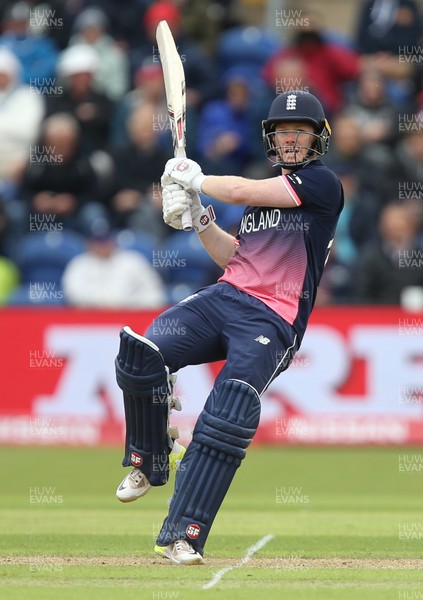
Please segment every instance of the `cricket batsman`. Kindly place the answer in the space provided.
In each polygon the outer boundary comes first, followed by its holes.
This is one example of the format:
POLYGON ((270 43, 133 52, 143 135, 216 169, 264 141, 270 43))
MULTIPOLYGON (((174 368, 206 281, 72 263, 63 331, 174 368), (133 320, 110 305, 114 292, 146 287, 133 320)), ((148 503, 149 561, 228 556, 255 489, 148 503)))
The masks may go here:
POLYGON ((217 283, 200 290, 161 314, 142 337, 126 326, 120 333, 120 347, 116 362, 117 382, 123 391, 126 423, 126 444, 123 465, 134 467, 117 489, 116 496, 125 503, 141 497, 152 487, 167 483, 170 464, 181 461, 176 473, 175 488, 167 516, 157 539, 154 552, 178 565, 203 564, 204 547, 215 517, 259 424, 261 396, 275 378, 289 366, 301 343, 315 300, 316 292, 333 240, 338 219, 344 203, 342 186, 336 176, 319 160, 328 150, 331 131, 320 102, 312 93, 294 90, 278 95, 271 105, 267 119, 262 122, 265 153, 277 169, 277 176, 260 180, 250 180, 242 177, 205 175, 197 163, 184 157, 168 160, 162 177, 164 222, 176 229, 182 229, 181 215, 189 207, 194 228, 208 253, 224 271, 217 283), (169 425, 169 410, 180 407, 172 392, 176 372, 184 366, 219 361, 226 361, 197 420, 187 451, 176 441, 177 434, 169 425), (199 196, 201 192, 226 203, 246 206, 236 239, 218 227, 211 207, 203 208, 199 196), (179 337, 159 333, 167 328, 153 326, 166 319, 176 320, 184 329, 185 335, 179 337))

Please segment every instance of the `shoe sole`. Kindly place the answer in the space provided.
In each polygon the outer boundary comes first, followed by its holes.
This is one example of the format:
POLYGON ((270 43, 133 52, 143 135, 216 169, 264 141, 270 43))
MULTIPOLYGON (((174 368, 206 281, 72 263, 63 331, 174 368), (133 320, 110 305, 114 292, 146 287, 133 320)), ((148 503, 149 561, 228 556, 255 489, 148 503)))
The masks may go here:
POLYGON ((117 499, 121 502, 124 503, 128 503, 133 502, 144 496, 145 496, 148 491, 147 489, 147 491, 139 495, 130 497, 120 497, 116 494, 115 494, 117 499))
POLYGON ((155 544, 154 551, 155 553, 162 558, 169 560, 174 564, 179 565, 187 565, 185 566, 204 564, 204 560, 201 556, 186 560, 187 561, 178 561, 174 559, 174 558, 168 550, 167 547, 162 547, 155 544))

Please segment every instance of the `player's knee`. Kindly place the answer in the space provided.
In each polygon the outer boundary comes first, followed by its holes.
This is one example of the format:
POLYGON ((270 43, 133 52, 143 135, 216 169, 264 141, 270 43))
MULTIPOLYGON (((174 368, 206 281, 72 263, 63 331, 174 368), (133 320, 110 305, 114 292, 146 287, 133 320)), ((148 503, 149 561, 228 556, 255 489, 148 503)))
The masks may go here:
POLYGON ((236 380, 225 380, 213 389, 197 422, 193 435, 193 441, 217 451, 240 460, 244 458, 246 451, 259 425, 261 404, 257 392, 245 382, 236 380))
POLYGON ((126 326, 120 331, 120 348, 115 363, 117 383, 122 390, 135 395, 143 394, 152 390, 163 386, 167 386, 167 374, 165 364, 159 348, 152 342, 148 339, 132 331, 130 327, 126 326))

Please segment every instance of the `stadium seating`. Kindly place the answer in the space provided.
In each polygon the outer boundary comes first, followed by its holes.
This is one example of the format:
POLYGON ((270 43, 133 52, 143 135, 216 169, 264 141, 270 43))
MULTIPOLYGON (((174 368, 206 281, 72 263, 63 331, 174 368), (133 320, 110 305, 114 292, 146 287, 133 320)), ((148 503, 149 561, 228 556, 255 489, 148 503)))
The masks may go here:
POLYGON ((26 304, 30 305, 37 304, 64 304, 63 295, 60 288, 61 277, 68 262, 75 256, 83 252, 85 248, 85 244, 83 236, 68 230, 28 234, 23 238, 18 255, 17 263, 21 273, 21 284, 10 297, 7 303, 17 305, 26 304))
POLYGON ((158 242, 155 236, 142 232, 138 232, 128 229, 124 229, 115 233, 115 240, 118 247, 127 250, 133 250, 140 253, 142 255, 150 262, 152 261, 154 250, 157 248, 158 242))
POLYGON ((169 302, 174 303, 179 301, 200 288, 216 281, 216 265, 204 249, 196 233, 192 231, 191 233, 181 232, 174 233, 163 243, 153 259, 153 264, 167 284, 169 302))

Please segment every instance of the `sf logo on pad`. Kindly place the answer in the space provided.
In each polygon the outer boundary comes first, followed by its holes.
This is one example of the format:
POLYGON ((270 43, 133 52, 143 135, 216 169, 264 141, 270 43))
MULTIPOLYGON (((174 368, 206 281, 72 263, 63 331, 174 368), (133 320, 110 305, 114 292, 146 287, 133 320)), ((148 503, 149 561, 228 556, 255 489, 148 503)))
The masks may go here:
POLYGON ((131 456, 130 457, 131 463, 134 467, 138 467, 142 465, 143 461, 143 459, 139 454, 135 452, 131 452, 131 456))
POLYGON ((196 524, 191 524, 187 526, 186 531, 187 536, 191 539, 195 539, 199 537, 200 533, 200 527, 196 524))

